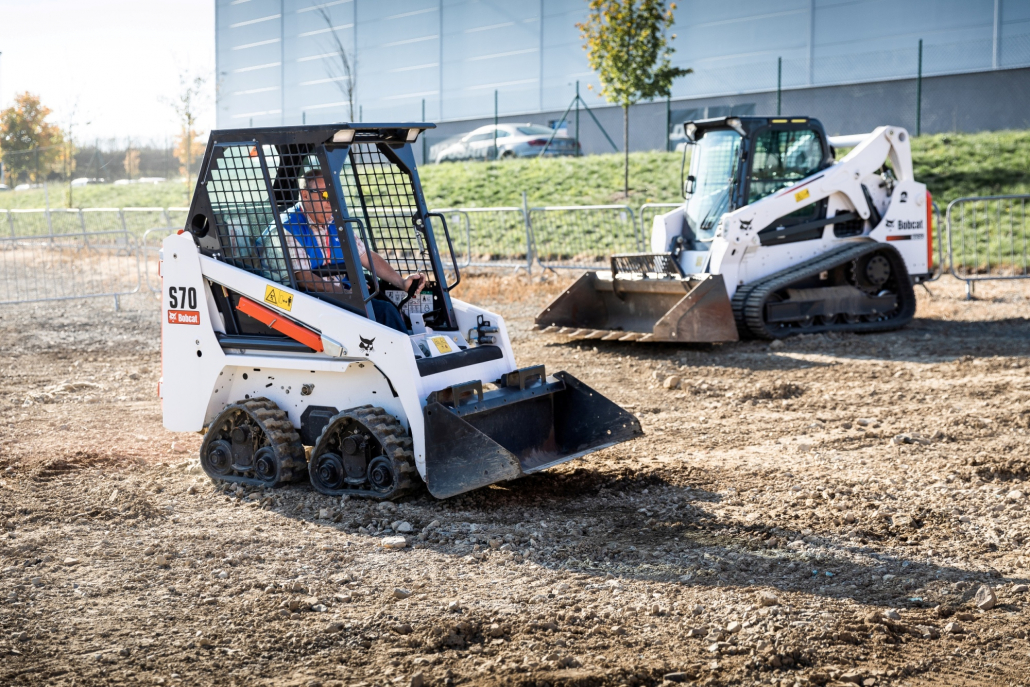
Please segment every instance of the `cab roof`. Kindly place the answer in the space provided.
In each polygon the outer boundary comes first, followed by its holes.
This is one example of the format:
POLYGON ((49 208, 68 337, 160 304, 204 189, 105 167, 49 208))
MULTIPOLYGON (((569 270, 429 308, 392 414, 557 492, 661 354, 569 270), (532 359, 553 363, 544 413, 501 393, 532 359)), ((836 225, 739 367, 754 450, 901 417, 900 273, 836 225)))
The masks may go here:
POLYGON ((684 132, 690 141, 698 141, 706 131, 721 129, 732 129, 744 136, 757 129, 775 124, 786 125, 810 125, 814 123, 819 129, 823 128, 818 120, 807 117, 796 117, 780 116, 772 117, 750 116, 725 116, 698 120, 689 120, 684 123, 684 132))

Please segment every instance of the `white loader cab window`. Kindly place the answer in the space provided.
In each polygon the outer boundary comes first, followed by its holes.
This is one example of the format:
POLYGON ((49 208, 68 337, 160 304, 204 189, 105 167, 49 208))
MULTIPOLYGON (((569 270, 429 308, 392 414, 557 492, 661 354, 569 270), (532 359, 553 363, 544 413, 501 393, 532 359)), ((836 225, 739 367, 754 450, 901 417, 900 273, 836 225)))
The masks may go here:
POLYGON ((731 190, 739 159, 741 136, 734 130, 709 131, 699 140, 692 154, 691 175, 694 179, 692 192, 687 202, 685 216, 687 224, 697 240, 703 242, 712 241, 720 217, 728 210, 731 190))
POLYGON ((768 196, 803 179, 819 170, 824 158, 821 141, 815 131, 806 130, 768 130, 756 136, 748 198, 749 204, 768 196))

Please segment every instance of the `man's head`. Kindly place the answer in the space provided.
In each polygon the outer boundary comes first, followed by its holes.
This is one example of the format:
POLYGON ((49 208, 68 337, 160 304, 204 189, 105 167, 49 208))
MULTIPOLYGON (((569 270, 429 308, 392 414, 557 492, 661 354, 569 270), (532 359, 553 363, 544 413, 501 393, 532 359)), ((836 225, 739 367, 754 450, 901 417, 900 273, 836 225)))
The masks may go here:
POLYGON ((332 222, 332 212, 324 179, 321 169, 308 169, 299 180, 300 198, 303 211, 309 223, 323 225, 332 222))

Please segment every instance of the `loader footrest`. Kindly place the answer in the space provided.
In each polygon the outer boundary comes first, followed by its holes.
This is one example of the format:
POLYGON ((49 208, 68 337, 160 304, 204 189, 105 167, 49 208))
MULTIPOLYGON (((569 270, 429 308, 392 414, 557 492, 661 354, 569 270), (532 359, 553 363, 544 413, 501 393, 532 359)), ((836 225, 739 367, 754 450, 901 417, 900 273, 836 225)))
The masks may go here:
POLYGON ((491 345, 483 345, 458 352, 431 358, 421 358, 416 361, 420 376, 424 377, 455 369, 503 358, 503 352, 500 347, 491 345))
POLYGON ((230 335, 215 333, 222 350, 236 349, 273 351, 283 353, 312 353, 317 352, 308 346, 291 338, 250 335, 230 335))

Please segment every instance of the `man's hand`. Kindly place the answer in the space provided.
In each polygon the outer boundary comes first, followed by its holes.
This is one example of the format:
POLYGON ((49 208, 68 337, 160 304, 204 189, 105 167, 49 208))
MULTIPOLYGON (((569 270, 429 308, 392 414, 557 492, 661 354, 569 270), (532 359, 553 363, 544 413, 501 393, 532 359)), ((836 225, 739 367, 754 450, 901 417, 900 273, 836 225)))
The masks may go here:
POLYGON ((416 273, 405 278, 403 284, 403 290, 407 293, 410 289, 413 283, 417 282, 418 286, 414 294, 414 298, 418 296, 426 285, 427 279, 422 273, 416 273))

